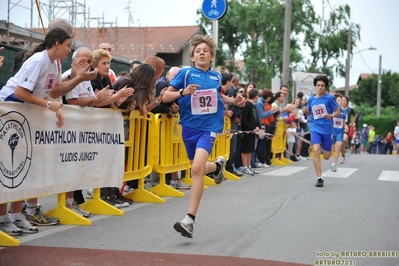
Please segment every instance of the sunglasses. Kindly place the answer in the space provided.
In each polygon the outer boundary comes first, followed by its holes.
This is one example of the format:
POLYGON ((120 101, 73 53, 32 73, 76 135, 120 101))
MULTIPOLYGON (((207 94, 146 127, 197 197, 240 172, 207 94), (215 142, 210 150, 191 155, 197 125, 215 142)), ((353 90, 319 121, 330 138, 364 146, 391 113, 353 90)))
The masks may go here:
POLYGON ((240 90, 239 93, 244 93, 244 91, 242 90, 240 90))

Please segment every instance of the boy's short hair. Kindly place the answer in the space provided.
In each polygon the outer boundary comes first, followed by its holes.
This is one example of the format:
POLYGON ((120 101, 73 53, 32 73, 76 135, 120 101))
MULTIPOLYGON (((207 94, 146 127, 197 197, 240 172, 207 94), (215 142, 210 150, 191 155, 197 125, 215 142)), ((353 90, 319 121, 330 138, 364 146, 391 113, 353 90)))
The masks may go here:
POLYGON ((231 81, 232 79, 232 74, 228 73, 223 73, 222 76, 222 85, 226 85, 228 81, 231 81))
POLYGON ((319 75, 314 78, 314 82, 313 83, 315 87, 318 81, 320 81, 324 82, 326 88, 327 88, 329 84, 329 80, 328 80, 327 76, 323 75, 319 75))
POLYGON ((335 98, 335 99, 344 97, 341 95, 343 94, 337 93, 334 94, 335 98))
POLYGON ((259 91, 257 89, 253 89, 249 91, 248 94, 249 99, 255 99, 258 95, 259 97, 259 91))
MULTIPOLYGON (((197 34, 198 35, 194 35, 190 41, 190 43, 189 56, 192 57, 194 53, 195 48, 200 44, 203 43, 207 44, 209 46, 210 52, 212 56, 215 56, 216 52, 216 43, 213 37, 209 35, 204 35, 204 36, 197 34)), ((191 61, 191 65, 194 67, 195 67, 194 62, 191 61)))

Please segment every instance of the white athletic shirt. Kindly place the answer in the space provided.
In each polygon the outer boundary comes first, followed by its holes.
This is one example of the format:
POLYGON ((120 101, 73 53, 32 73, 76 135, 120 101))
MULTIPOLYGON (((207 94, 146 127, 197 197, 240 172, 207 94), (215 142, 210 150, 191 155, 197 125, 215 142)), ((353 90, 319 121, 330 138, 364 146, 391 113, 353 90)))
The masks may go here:
MULTIPOLYGON (((94 97, 95 95, 90 81, 84 81, 78 84, 78 85, 65 95, 66 100, 72 99, 85 98, 94 97)), ((69 69, 62 74, 62 79, 66 78, 67 76, 71 74, 71 69, 69 69)))
POLYGON ((394 132, 394 136, 395 135, 397 140, 399 140, 399 126, 395 126, 394 132))
POLYGON ((57 78, 59 71, 57 61, 51 62, 46 50, 36 53, 26 60, 23 64, 21 68, 15 75, 8 80, 6 84, 0 91, 0 101, 22 101, 19 99, 15 98, 14 93, 17 85, 26 89, 30 91, 34 95, 40 98, 46 98, 51 89, 55 86, 57 78))

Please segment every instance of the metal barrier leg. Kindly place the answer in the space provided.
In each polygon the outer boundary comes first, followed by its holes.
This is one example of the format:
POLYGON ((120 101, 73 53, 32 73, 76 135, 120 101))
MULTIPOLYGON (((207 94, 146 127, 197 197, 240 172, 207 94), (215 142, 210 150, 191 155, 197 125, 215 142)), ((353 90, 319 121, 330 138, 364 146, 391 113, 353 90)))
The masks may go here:
POLYGON ((138 178, 138 188, 124 196, 130 199, 131 199, 135 202, 139 202, 156 203, 164 203, 165 201, 164 199, 145 189, 144 184, 144 178, 140 178, 139 180, 138 178))
POLYGON ((4 247, 13 246, 18 246, 20 245, 20 241, 17 239, 5 233, 0 231, 0 246, 4 247))
POLYGON ((241 179, 237 176, 225 170, 224 169, 224 174, 226 179, 231 180, 239 180, 241 179))
POLYGON ((280 159, 283 163, 288 164, 293 164, 295 163, 291 160, 284 157, 283 157, 280 159))
POLYGON ((286 164, 282 161, 280 159, 276 158, 276 153, 273 153, 271 161, 271 163, 277 166, 286 166, 286 164))
POLYGON ((66 207, 66 193, 59 193, 58 196, 57 203, 57 207, 45 213, 46 215, 59 218, 58 219, 60 224, 81 225, 90 225, 92 224, 91 220, 90 220, 86 218, 66 207))
POLYGON ((204 185, 213 186, 217 186, 219 185, 215 183, 214 179, 211 178, 205 175, 204 176, 204 185))
POLYGON ((171 187, 166 184, 166 177, 165 173, 160 173, 160 183, 154 187, 147 189, 152 192, 158 196, 165 197, 185 197, 185 194, 171 187))
POLYGON ((123 211, 109 204, 100 198, 100 188, 95 188, 94 191, 93 195, 93 199, 86 202, 80 205, 86 210, 89 211, 93 214, 108 215, 120 216, 125 215, 123 211))

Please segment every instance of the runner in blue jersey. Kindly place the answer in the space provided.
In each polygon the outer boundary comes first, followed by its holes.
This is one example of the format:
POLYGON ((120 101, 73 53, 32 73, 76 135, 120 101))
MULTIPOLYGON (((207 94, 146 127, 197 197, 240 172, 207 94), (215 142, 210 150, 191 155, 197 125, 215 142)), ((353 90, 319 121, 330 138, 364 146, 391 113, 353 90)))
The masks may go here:
POLYGON ((342 95, 338 93, 334 95, 337 102, 340 107, 340 114, 338 117, 334 117, 333 120, 333 132, 332 145, 335 145, 334 148, 335 151, 334 160, 331 166, 331 171, 335 172, 338 170, 337 169, 336 165, 339 158, 340 154, 341 153, 344 140, 344 136, 345 128, 347 128, 347 126, 345 122, 345 119, 347 114, 345 110, 341 108, 342 102, 342 95))
POLYGON ((321 152, 321 148, 323 148, 323 153, 324 159, 328 160, 331 155, 332 140, 333 126, 332 119, 340 115, 340 109, 333 95, 325 93, 325 89, 328 87, 329 81, 327 77, 323 75, 319 75, 314 78, 314 85, 316 88, 316 94, 309 98, 307 107, 303 107, 303 112, 310 116, 311 116, 310 122, 311 141, 313 148, 314 156, 313 160, 315 169, 317 176, 317 180, 316 187, 323 187, 324 181, 322 177, 320 157, 321 152))
POLYGON ((193 67, 181 69, 174 79, 163 97, 163 102, 171 102, 178 99, 180 111, 180 121, 182 125, 182 136, 190 162, 192 166, 191 171, 192 182, 188 212, 184 219, 174 225, 175 230, 179 232, 182 236, 192 238, 193 234, 195 217, 199 206, 203 191, 204 182, 203 178, 205 174, 210 174, 214 179, 216 184, 220 184, 224 178, 223 169, 226 163, 226 159, 222 156, 219 156, 215 163, 206 162, 211 152, 217 133, 222 133, 224 122, 224 104, 234 104, 243 107, 245 104, 245 100, 241 95, 235 98, 231 98, 221 93, 221 84, 222 78, 220 74, 214 71, 210 70, 211 64, 215 58, 216 44, 213 38, 207 35, 206 36, 196 35, 191 39, 189 55, 193 67))

